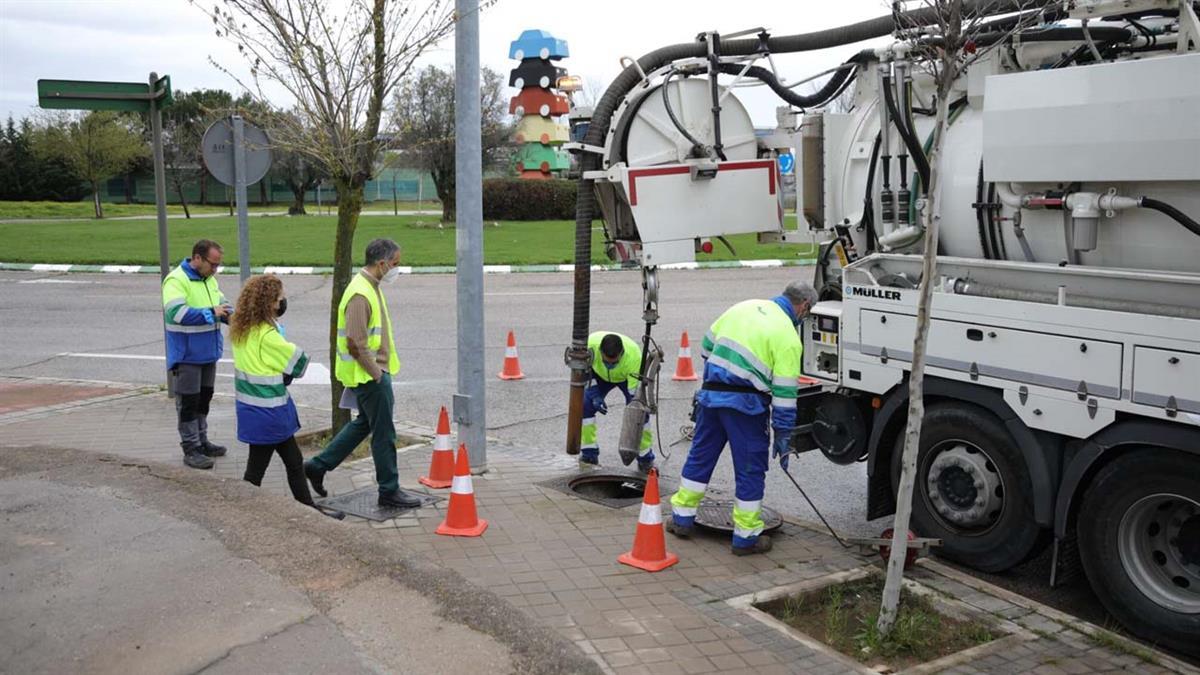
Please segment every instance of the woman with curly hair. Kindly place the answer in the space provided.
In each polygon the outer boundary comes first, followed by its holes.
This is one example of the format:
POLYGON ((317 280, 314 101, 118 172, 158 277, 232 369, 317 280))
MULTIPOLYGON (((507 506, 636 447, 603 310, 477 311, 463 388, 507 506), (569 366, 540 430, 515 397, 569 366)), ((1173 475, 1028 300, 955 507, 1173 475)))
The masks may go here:
MULTIPOLYGON (((282 283, 278 277, 268 274, 251 277, 242 290, 231 320, 230 335, 234 356, 237 427, 238 440, 250 445, 244 480, 259 486, 273 454, 278 453, 283 461, 292 495, 300 503, 316 508, 303 473, 303 459, 294 437, 300 426, 296 407, 287 389, 293 378, 302 377, 310 360, 304 351, 284 338, 277 319, 286 312, 287 304, 282 283)), ((338 519, 345 518, 342 512, 323 512, 338 519)))

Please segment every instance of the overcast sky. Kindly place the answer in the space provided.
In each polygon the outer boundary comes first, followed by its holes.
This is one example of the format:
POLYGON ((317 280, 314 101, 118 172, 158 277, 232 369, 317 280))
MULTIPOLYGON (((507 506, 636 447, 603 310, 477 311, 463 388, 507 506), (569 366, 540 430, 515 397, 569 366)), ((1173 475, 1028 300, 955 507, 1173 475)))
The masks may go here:
MULTIPOLYGON (((238 85, 209 62, 210 57, 234 71, 244 71, 243 62, 229 42, 215 36, 209 18, 185 0, 0 0, 0 115, 19 118, 36 113, 36 82, 39 78, 126 81, 144 81, 150 71, 171 75, 175 91, 221 87, 236 93, 238 85)), ((505 75, 517 63, 507 59, 509 43, 527 28, 542 28, 569 42, 571 56, 562 63, 570 72, 606 84, 620 71, 619 57, 627 55, 636 57, 661 46, 691 40, 702 30, 729 32, 764 26, 777 35, 801 33, 845 24, 888 13, 882 0, 718 0, 612 0, 551 2, 531 0, 501 0, 481 15, 481 62, 505 75)), ((860 47, 851 47, 777 58, 776 63, 787 78, 794 80, 836 65, 860 47)), ((740 92, 758 126, 772 125, 778 99, 761 87, 740 92)), ((453 37, 425 56, 423 62, 453 65, 453 37)))

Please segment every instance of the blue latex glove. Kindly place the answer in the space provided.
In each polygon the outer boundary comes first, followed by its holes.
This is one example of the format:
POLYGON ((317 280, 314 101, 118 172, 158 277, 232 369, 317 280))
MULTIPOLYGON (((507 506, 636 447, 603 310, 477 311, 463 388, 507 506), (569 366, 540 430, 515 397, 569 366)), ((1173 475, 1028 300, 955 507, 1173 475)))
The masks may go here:
POLYGON ((589 401, 592 408, 599 414, 606 414, 608 411, 604 398, 598 391, 593 391, 590 395, 590 399, 589 401))
POLYGON ((782 432, 775 429, 772 449, 772 453, 774 457, 778 458, 780 466, 786 471, 789 465, 790 456, 789 441, 791 434, 790 432, 782 432))

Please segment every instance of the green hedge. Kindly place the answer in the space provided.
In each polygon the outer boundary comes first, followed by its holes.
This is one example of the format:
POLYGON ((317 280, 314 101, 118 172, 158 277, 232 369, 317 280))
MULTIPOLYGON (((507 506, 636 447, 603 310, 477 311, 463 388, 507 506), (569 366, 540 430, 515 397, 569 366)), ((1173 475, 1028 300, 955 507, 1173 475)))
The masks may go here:
POLYGON ((564 180, 529 180, 510 178, 496 178, 483 180, 483 215, 485 219, 519 221, 564 220, 574 220, 575 214, 577 181, 564 180))

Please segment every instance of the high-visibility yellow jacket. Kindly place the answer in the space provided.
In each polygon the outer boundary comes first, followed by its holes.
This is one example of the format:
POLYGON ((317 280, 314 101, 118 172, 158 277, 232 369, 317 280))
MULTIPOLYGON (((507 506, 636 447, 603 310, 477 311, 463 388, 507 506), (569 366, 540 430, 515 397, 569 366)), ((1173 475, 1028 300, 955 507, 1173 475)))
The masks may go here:
POLYGON ((618 384, 624 382, 630 390, 636 388, 638 384, 637 376, 640 370, 642 355, 641 349, 634 340, 622 334, 609 331, 601 331, 590 334, 588 340, 588 347, 591 351, 593 356, 592 369, 595 376, 604 381, 618 384), (607 334, 616 334, 621 340, 624 350, 619 362, 610 368, 603 360, 600 350, 600 343, 607 334))
POLYGON ((285 384, 285 377, 302 377, 310 360, 302 349, 286 340, 275 324, 265 322, 252 327, 242 342, 233 344, 235 376, 235 406, 237 418, 237 436, 239 441, 250 444, 268 445, 285 441, 300 429, 297 411, 285 384))
POLYGON ((750 414, 766 413, 768 403, 772 412, 772 427, 781 431, 790 431, 795 424, 797 396, 803 349, 790 302, 782 296, 769 300, 746 300, 731 307, 714 322, 702 343, 702 355, 705 360, 704 382, 751 388, 757 393, 708 390, 701 388, 699 403, 708 407, 731 408, 750 414))
POLYGON ((189 261, 185 259, 165 277, 162 283, 162 301, 167 350, 167 368, 171 369, 181 363, 204 365, 217 362, 223 355, 223 340, 220 328, 221 322, 213 315, 212 308, 226 303, 225 298, 218 288, 216 276, 202 277, 192 268, 189 261))

